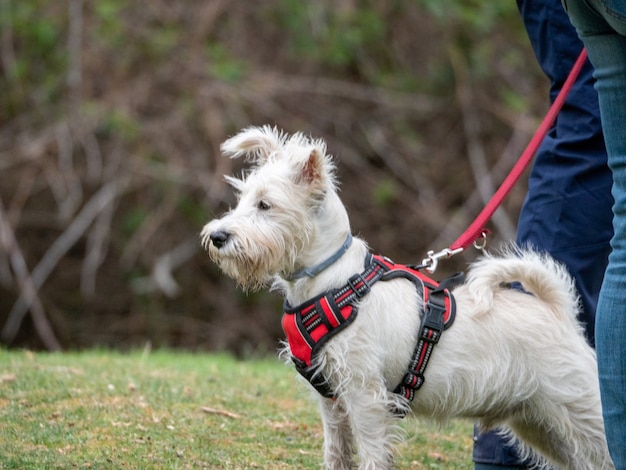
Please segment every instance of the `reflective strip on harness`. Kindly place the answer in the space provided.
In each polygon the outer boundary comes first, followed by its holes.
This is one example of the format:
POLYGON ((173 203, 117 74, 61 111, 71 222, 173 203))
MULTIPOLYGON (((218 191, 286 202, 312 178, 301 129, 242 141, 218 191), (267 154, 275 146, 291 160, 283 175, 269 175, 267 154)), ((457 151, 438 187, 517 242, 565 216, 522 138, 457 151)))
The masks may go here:
POLYGON ((394 391, 412 401, 415 392, 424 382, 423 374, 434 345, 438 342, 443 330, 453 323, 455 311, 454 299, 444 283, 439 284, 426 276, 418 270, 409 266, 396 264, 382 256, 367 254, 364 271, 351 277, 345 286, 322 294, 296 307, 290 307, 286 302, 282 322, 282 326, 287 338, 296 368, 323 396, 332 398, 335 394, 321 373, 312 366, 313 359, 320 349, 328 340, 348 326, 358 316, 358 308, 354 303, 367 294, 375 282, 401 278, 412 281, 424 302, 423 317, 417 344, 406 374, 394 391))

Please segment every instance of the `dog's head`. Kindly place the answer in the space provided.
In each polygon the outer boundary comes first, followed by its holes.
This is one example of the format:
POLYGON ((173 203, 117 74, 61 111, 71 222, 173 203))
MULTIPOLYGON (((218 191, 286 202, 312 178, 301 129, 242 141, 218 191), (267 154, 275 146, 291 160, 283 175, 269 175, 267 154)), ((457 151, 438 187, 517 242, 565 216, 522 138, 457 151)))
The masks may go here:
POLYGON ((238 205, 222 217, 209 222, 201 231, 201 241, 210 256, 228 276, 234 278, 245 289, 257 289, 267 284, 277 274, 287 274, 295 270, 298 258, 314 236, 316 222, 329 193, 335 193, 335 167, 323 141, 309 138, 299 133, 289 136, 273 127, 266 126, 248 128, 223 143, 221 147, 223 154, 232 158, 245 157, 252 165, 241 178, 227 176, 226 180, 238 194, 238 205))

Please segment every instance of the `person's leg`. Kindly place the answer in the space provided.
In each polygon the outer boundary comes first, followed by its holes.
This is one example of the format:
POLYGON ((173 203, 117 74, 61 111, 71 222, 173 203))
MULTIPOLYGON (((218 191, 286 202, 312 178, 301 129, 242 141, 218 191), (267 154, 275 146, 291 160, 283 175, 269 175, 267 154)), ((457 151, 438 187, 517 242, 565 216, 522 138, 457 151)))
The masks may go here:
MULTIPOLYGON (((607 166, 596 92, 593 87, 592 68, 588 63, 584 68, 549 134, 544 140, 538 152, 530 175, 528 193, 519 218, 517 241, 519 245, 529 245, 547 252, 566 265, 575 280, 583 306, 581 320, 585 323, 587 336, 592 345, 595 309, 608 253, 611 234, 611 175, 607 166)), ((518 0, 518 6, 538 61, 551 83, 550 94, 551 102, 557 96, 583 46, 563 9, 559 0, 518 0)), ((494 432, 480 434, 476 431, 473 457, 476 470, 515 468, 528 468, 519 458, 516 451, 494 432)))
MULTIPOLYGON (((574 278, 582 305, 580 320, 584 323, 586 335, 590 343, 594 345, 594 327, 597 302, 610 248, 609 242, 613 233, 611 208, 613 201, 611 194, 612 176, 608 167, 597 94, 594 88, 593 68, 588 62, 581 72, 550 132, 544 140, 538 152, 529 178, 528 191, 518 222, 517 244, 529 244, 540 250, 545 251, 564 264, 574 278)), ((559 0, 517 0, 539 64, 551 81, 550 98, 554 101, 583 47, 559 0)))
POLYGON ((626 3, 621 0, 567 0, 564 4, 586 47, 591 61, 594 65, 604 133, 609 157, 608 162, 613 174, 613 194, 615 201, 613 208, 613 219, 614 235, 611 241, 612 250, 602 286, 596 317, 596 338, 600 384, 607 440, 616 469, 626 469, 626 161, 626 3))
POLYGON ((495 431, 480 432, 477 425, 474 430, 474 443, 473 454, 474 470, 522 470, 530 468, 530 464, 523 462, 520 458, 516 447, 511 445, 495 431))
MULTIPOLYGON (((521 466, 523 467, 518 466, 498 465, 497 466, 497 470, 523 470, 529 467, 526 466, 521 466)), ((474 464, 474 470, 491 470, 495 469, 493 464, 474 464)))

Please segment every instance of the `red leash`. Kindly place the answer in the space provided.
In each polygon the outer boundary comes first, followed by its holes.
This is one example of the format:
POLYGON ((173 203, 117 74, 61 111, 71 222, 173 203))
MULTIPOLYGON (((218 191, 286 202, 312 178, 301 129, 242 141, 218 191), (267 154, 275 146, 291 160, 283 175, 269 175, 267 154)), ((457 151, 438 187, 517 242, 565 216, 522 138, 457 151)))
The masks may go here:
POLYGON ((584 64, 587 57, 584 47, 559 93, 530 142, 509 174, 484 208, 468 228, 450 247, 438 253, 428 252, 428 258, 422 262, 429 266, 429 271, 434 271, 439 259, 449 257, 464 250, 479 239, 485 238, 488 231, 484 228, 486 224, 519 179, 532 160, 541 143, 552 126, 584 64))

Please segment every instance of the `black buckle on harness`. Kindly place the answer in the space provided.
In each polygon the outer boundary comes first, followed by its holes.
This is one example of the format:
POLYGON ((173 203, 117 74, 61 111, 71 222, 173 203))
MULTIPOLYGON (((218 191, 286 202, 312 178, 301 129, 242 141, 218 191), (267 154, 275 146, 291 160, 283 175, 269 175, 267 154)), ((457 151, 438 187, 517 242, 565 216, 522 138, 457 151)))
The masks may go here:
POLYGON ((370 284, 367 281, 359 272, 348 279, 348 284, 358 298, 362 298, 370 292, 371 288, 370 284), (359 288, 356 286, 362 284, 359 288))
POLYGON ((434 290, 431 294, 426 307, 422 324, 421 333, 421 339, 427 342, 435 344, 439 341, 441 334, 444 329, 444 315, 446 310, 445 301, 445 297, 442 291, 434 290))

